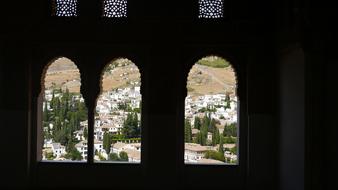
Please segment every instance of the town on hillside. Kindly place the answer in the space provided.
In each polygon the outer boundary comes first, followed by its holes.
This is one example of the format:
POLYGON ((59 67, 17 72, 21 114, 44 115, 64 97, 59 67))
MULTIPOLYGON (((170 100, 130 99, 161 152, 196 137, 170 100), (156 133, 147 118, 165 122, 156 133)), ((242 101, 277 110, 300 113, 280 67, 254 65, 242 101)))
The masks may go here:
MULTIPOLYGON (((105 161, 113 161, 134 162, 139 163, 141 160, 141 128, 140 124, 141 114, 141 106, 140 79, 137 67, 130 61, 126 59, 117 59, 107 66, 104 71, 103 76, 102 92, 98 99, 95 112, 94 135, 94 158, 96 162, 105 161)), ((64 65, 57 61, 57 66, 52 67, 53 71, 47 74, 46 78, 53 79, 60 79, 53 81, 45 81, 49 86, 45 89, 44 94, 45 99, 43 105, 43 121, 44 131, 43 160, 62 161, 87 161, 88 151, 88 125, 87 112, 84 101, 79 91, 70 92, 68 88, 69 81, 80 81, 78 74, 68 72, 75 67, 64 66, 70 62, 63 60, 64 65), (47 75, 54 75, 56 73, 65 77, 49 76, 47 75), (66 77, 68 81, 59 81, 66 77), (75 76, 72 78, 68 75, 75 76)))
POLYGON ((185 103, 185 163, 208 164, 212 164, 237 163, 237 125, 236 127, 237 119, 237 97, 223 94, 217 94, 213 95, 207 95, 195 97, 187 96, 185 103))
POLYGON ((238 164, 238 157, 237 159, 238 152, 237 123, 238 115, 237 109, 236 82, 235 73, 229 62, 217 56, 209 56, 201 59, 193 66, 189 73, 187 84, 187 88, 188 94, 185 100, 185 121, 184 125, 185 137, 185 155, 184 159, 186 164, 238 164))
MULTIPOLYGON (((189 76, 188 81, 188 95, 185 101, 185 121, 184 125, 185 137, 185 163, 192 164, 222 164, 226 163, 237 164, 238 141, 237 134, 237 97, 235 93, 235 82, 233 70, 221 60, 216 57, 203 59, 203 62, 195 65, 192 69, 193 77, 189 76)), ((141 84, 140 74, 136 65, 127 59, 117 59, 107 66, 103 72, 101 93, 97 100, 94 121, 94 162, 126 162, 141 163, 141 112, 142 98, 140 90, 141 84)), ((59 161, 86 161, 88 156, 88 126, 87 109, 83 98, 79 91, 81 83, 79 74, 75 64, 63 59, 59 59, 50 65, 51 71, 46 71, 43 110, 43 127, 44 141, 42 149, 42 160, 59 161)))

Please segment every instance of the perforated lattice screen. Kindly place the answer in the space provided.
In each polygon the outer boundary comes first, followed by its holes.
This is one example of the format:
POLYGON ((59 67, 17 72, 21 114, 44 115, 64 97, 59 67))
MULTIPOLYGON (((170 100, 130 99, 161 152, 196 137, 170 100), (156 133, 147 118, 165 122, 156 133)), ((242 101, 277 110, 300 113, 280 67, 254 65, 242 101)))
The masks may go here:
POLYGON ((64 17, 68 17, 77 16, 77 0, 55 0, 55 15, 57 16, 64 17))
POLYGON ((115 18, 127 17, 127 0, 104 0, 104 12, 103 16, 108 17, 117 17, 115 18))
POLYGON ((199 18, 222 18, 223 16, 224 3, 223 0, 199 0, 199 18))

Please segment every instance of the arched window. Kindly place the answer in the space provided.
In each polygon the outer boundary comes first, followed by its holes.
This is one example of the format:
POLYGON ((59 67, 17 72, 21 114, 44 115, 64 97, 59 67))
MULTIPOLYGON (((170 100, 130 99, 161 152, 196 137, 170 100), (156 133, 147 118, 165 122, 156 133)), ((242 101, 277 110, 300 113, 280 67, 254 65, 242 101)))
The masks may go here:
POLYGON ((64 57, 62 57, 53 61, 46 69, 42 80, 43 82, 43 103, 41 104, 43 112, 42 117, 43 142, 42 153, 42 160, 61 161, 83 161, 87 160, 87 143, 88 131, 87 108, 80 92, 81 80, 79 71, 76 65, 71 60, 64 57))
POLYGON ((60 17, 70 17, 77 16, 77 5, 78 1, 76 0, 53 0, 53 5, 54 11, 53 9, 53 14, 60 17))
POLYGON ((127 17, 127 0, 104 0, 103 3, 103 16, 106 17, 111 17, 116 18, 127 17))
POLYGON ((141 105, 142 101, 140 89, 141 83, 140 73, 138 68, 131 60, 124 58, 120 58, 113 61, 106 66, 103 72, 101 82, 101 93, 97 101, 95 113, 94 136, 94 161, 117 161, 139 163, 141 162, 141 105))
POLYGON ((223 17, 224 7, 224 0, 199 0, 199 18, 221 18, 223 17))
POLYGON ((228 61, 218 56, 207 56, 197 61, 189 72, 187 83, 187 96, 185 100, 185 155, 184 153, 185 163, 194 164, 237 164, 238 135, 237 118, 238 118, 237 107, 236 84, 236 78, 234 70, 228 61))

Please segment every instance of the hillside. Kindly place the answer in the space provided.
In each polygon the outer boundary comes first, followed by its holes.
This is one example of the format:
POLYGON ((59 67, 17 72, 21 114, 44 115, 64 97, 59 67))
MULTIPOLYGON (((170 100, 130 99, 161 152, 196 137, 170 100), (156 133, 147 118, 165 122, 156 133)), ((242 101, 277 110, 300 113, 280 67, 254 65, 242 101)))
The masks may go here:
MULTIPOLYGON (((200 64, 195 64, 191 70, 188 77, 188 83, 187 87, 189 95, 196 96, 206 94, 231 93, 235 93, 235 75, 233 69, 229 66, 221 68, 212 66, 208 66, 200 64)), ((102 79, 102 90, 104 91, 131 86, 140 86, 140 74, 136 65, 126 59, 118 59, 106 67, 102 79)), ((67 58, 61 58, 57 60, 48 68, 45 79, 45 87, 49 90, 54 84, 57 88, 61 87, 65 90, 66 86, 71 92, 80 92, 80 74, 75 64, 67 58)))
MULTIPOLYGON (((45 88, 49 89, 53 87, 65 89, 68 88, 70 92, 78 93, 80 91, 80 87, 81 83, 80 74, 75 64, 71 60, 64 58, 58 59, 49 66, 46 72, 45 83, 45 88)), ((129 86, 140 86, 140 74, 136 65, 135 65, 130 61, 126 59, 118 59, 107 66, 103 75, 102 86, 103 91, 106 91, 118 88, 121 88, 129 86)))
POLYGON ((191 70, 188 77, 188 85, 187 83, 188 94, 192 96, 197 96, 207 94, 215 94, 228 92, 229 93, 235 93, 235 87, 236 83, 235 74, 232 68, 233 67, 218 68, 197 64, 195 64, 191 70))
POLYGON ((202 65, 203 65, 215 68, 225 68, 230 66, 230 63, 226 60, 220 57, 216 56, 208 56, 206 57, 205 57, 201 59, 196 63, 202 65))
POLYGON ((140 86, 140 74, 138 69, 136 65, 129 60, 127 59, 117 59, 108 65, 105 69, 102 79, 102 88, 103 92, 118 88, 122 88, 134 86, 140 86))
POLYGON ((46 72, 46 76, 44 79, 45 88, 48 89, 52 88, 52 86, 59 88, 65 89, 68 88, 70 92, 78 93, 80 90, 80 74, 75 64, 70 60, 66 58, 60 58, 56 60, 48 67, 48 68, 46 72))

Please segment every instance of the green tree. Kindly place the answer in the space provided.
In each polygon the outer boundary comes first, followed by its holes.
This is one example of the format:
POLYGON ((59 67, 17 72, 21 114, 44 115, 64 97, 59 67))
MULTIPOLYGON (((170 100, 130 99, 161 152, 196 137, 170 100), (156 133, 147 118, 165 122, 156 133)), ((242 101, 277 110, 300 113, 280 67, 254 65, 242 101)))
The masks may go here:
POLYGON ((120 160, 123 161, 128 161, 129 157, 128 159, 128 154, 126 152, 122 151, 119 153, 120 160))
POLYGON ((232 124, 227 125, 229 124, 225 124, 223 132, 223 136, 227 136, 228 137, 232 136, 233 137, 237 137, 237 129, 236 125, 238 124, 234 123, 230 123, 232 124))
MULTIPOLYGON (((45 104, 44 110, 48 110, 48 116, 44 114, 43 116, 46 120, 48 117, 49 123, 53 123, 53 129, 48 128, 48 132, 45 133, 45 138, 48 137, 52 138, 54 142, 58 142, 63 145, 68 146, 69 142, 73 142, 73 132, 80 129, 80 122, 86 120, 87 120, 87 113, 86 109, 85 104, 78 99, 74 98, 75 94, 69 92, 69 90, 62 91, 61 89, 53 89, 53 93, 52 98, 50 102, 51 111, 49 111, 45 104), (61 96, 54 97, 57 92, 61 96)), ((44 126, 47 127, 47 123, 44 123, 44 126)))
POLYGON ((185 119, 185 142, 189 143, 192 142, 192 131, 190 121, 187 119, 185 119))
POLYGON ((50 109, 53 109, 54 108, 55 96, 55 90, 53 89, 52 93, 52 97, 50 103, 49 107, 50 105, 50 109))
POLYGON ((128 112, 127 117, 123 124, 122 133, 126 138, 133 138, 140 137, 140 128, 138 124, 139 123, 137 113, 129 113, 128 112))
POLYGON ((221 137, 219 142, 219 146, 218 151, 220 153, 224 156, 224 151, 223 147, 224 143, 224 141, 223 143, 224 139, 225 138, 221 137))
POLYGON ((67 153, 65 157, 72 160, 82 160, 83 158, 81 154, 75 147, 73 142, 71 141, 70 141, 67 146, 66 149, 67 153))
POLYGON ((205 146, 206 144, 206 139, 207 139, 205 135, 201 132, 198 132, 196 135, 196 143, 201 144, 199 145, 205 146))
POLYGON ((230 102, 231 102, 229 94, 226 94, 225 103, 226 104, 225 109, 230 108, 230 102))
POLYGON ((216 127, 216 120, 215 119, 211 119, 208 127, 208 132, 211 132, 212 133, 216 127))
POLYGON ((136 112, 134 112, 133 117, 133 124, 132 122, 134 132, 135 132, 133 135, 134 139, 136 137, 140 137, 140 132, 139 121, 138 116, 136 112))
POLYGON ((103 147, 107 154, 111 153, 110 152, 112 140, 111 135, 107 132, 105 132, 103 138, 103 147))
POLYGON ((65 157, 72 160, 82 160, 83 158, 80 152, 75 148, 74 149, 70 149, 72 150, 68 153, 67 153, 65 157))
POLYGON ((69 140, 65 129, 63 128, 59 130, 55 130, 53 133, 53 140, 56 142, 58 142, 63 145, 67 145, 68 144, 68 140, 69 140))
POLYGON ((53 152, 45 152, 45 156, 47 160, 51 160, 55 159, 54 154, 53 156, 53 152))
POLYGON ((118 153, 110 153, 109 156, 109 160, 114 161, 119 161, 120 160, 117 154, 118 153))
POLYGON ((230 152, 233 154, 237 154, 237 146, 234 146, 234 147, 230 149, 230 152))
POLYGON ((228 144, 232 144, 236 143, 237 139, 238 138, 234 137, 228 136, 230 137, 224 137, 224 142, 228 144))
POLYGON ((47 101, 44 102, 43 119, 44 122, 49 122, 49 119, 50 115, 49 111, 47 107, 47 101))
POLYGON ((84 121, 87 120, 88 111, 87 110, 86 106, 84 102, 80 102, 80 100, 77 100, 77 107, 78 105, 77 110, 78 116, 80 121, 84 121))
POLYGON ((202 125, 200 129, 200 137, 196 136, 199 138, 198 140, 202 146, 206 145, 207 141, 208 130, 210 123, 210 118, 206 113, 202 121, 202 125))
POLYGON ((98 153, 98 158, 99 156, 100 161, 106 161, 107 159, 100 153, 98 153))
POLYGON ((224 162, 225 162, 225 158, 223 153, 223 155, 219 152, 212 150, 208 150, 210 151, 206 151, 204 155, 205 158, 210 159, 218 160, 224 162))
POLYGON ((215 126, 212 134, 212 145, 214 146, 219 143, 220 139, 219 129, 216 127, 215 126))
POLYGON ((87 127, 84 127, 83 134, 84 138, 87 140, 88 135, 88 131, 87 127))
POLYGON ((201 126, 201 119, 199 117, 195 116, 194 121, 194 128, 200 130, 201 126))

